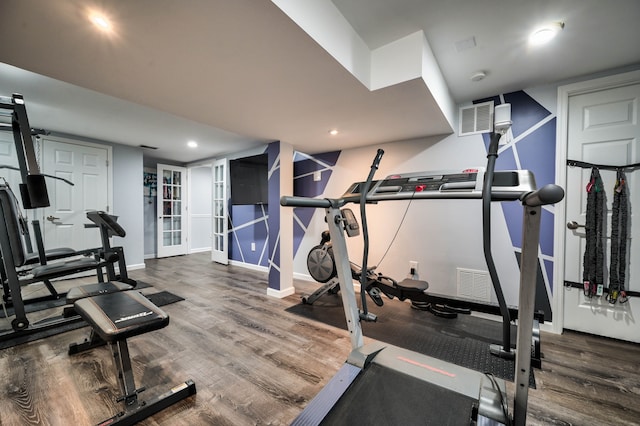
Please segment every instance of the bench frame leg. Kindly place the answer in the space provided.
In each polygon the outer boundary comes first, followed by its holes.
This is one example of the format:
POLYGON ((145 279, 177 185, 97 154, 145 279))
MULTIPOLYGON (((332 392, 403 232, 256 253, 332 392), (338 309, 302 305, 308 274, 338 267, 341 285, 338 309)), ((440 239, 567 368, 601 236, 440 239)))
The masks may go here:
MULTIPOLYGON (((114 425, 123 426, 133 425, 196 393, 196 387, 193 380, 188 380, 172 388, 168 391, 150 400, 138 402, 138 394, 145 390, 144 387, 136 389, 128 346, 126 338, 115 342, 109 342, 122 394, 117 400, 124 402, 124 410, 114 416, 99 423, 98 426, 114 425)), ((105 344, 104 340, 100 338, 92 330, 92 338, 84 343, 75 345, 76 349, 75 353, 105 344)))

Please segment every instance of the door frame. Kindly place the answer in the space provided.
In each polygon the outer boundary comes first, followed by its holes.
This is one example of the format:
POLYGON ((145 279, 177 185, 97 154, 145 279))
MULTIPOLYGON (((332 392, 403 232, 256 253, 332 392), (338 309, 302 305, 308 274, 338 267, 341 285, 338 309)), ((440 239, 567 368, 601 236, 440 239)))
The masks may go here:
MULTIPOLYGON (((640 83, 640 70, 639 70, 579 82, 558 87, 557 104, 556 151, 556 183, 566 189, 567 179, 567 173, 568 115, 569 98, 573 96, 590 93, 595 91, 611 89, 636 83, 640 83)), ((554 312, 551 331, 557 334, 562 334, 564 327, 564 301, 565 245, 566 199, 555 205, 554 226, 554 279, 553 306, 554 312)))
POLYGON ((229 265, 228 252, 229 233, 228 228, 229 207, 228 203, 230 178, 229 177, 229 162, 228 158, 222 158, 214 161, 212 165, 212 213, 211 217, 212 221, 211 235, 212 239, 211 246, 211 261, 225 265, 229 265), (216 170, 217 167, 223 167, 223 176, 221 189, 222 193, 218 199, 216 191, 218 181, 216 170), (219 234, 222 238, 222 250, 216 250, 216 239, 219 234), (223 225, 223 232, 219 232, 215 221, 222 217, 223 225), (216 214, 216 202, 222 202, 222 216, 216 214))
MULTIPOLYGON (((195 231, 193 230, 194 218, 208 218, 210 224, 213 213, 210 206, 209 214, 194 213, 193 202, 196 196, 194 193, 194 185, 193 170, 197 168, 208 168, 212 174, 213 167, 212 163, 208 162, 206 163, 191 165, 187 166, 188 178, 188 189, 187 194, 188 202, 187 207, 188 211, 187 215, 188 219, 188 232, 187 236, 188 240, 188 254, 208 251, 212 249, 212 242, 210 237, 210 244, 208 248, 197 248, 195 249, 192 247, 195 231)), ((208 180, 208 184, 212 187, 212 176, 208 180)), ((211 188, 211 193, 213 192, 213 188, 211 188)))

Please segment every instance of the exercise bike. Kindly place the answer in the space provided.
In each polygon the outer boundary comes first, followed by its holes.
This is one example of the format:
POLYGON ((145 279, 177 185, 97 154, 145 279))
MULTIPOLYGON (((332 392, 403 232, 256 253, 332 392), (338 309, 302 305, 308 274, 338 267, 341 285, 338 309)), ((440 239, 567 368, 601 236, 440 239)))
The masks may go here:
MULTIPOLYGON (((400 282, 390 277, 375 272, 376 266, 366 268, 364 290, 377 306, 383 306, 384 302, 381 296, 383 294, 390 299, 398 298, 401 302, 408 299, 415 303, 423 303, 425 293, 429 286, 428 282, 406 278, 400 282)), ((337 294, 340 288, 330 235, 328 230, 322 233, 320 243, 312 248, 307 257, 307 267, 312 278, 324 285, 310 295, 302 297, 302 303, 307 304, 312 304, 319 298, 325 294, 337 294)), ((358 235, 359 226, 351 210, 345 208, 343 213, 348 212, 344 217, 348 217, 348 225, 352 230, 350 236, 358 235)), ((351 273, 352 279, 361 282, 362 268, 357 264, 350 262, 351 273)))

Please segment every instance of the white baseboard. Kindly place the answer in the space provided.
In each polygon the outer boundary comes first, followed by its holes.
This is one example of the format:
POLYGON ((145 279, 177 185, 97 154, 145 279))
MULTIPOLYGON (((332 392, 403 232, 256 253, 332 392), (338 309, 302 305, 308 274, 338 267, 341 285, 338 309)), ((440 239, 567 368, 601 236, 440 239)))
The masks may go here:
POLYGON ((211 251, 211 247, 205 247, 203 248, 192 248, 189 250, 189 254, 199 253, 204 252, 209 252, 211 251))
POLYGON ((268 288, 267 293, 268 296, 279 298, 282 298, 295 294, 295 288, 293 287, 289 287, 283 290, 278 290, 270 288, 268 288))
POLYGON ((562 334, 562 330, 558 331, 554 326, 553 322, 545 322, 540 324, 540 330, 544 332, 547 332, 553 334, 562 334))
POLYGON ((127 265, 127 271, 136 270, 145 269, 146 267, 145 263, 141 263, 139 264, 135 264, 127 265))
POLYGON ((232 260, 229 260, 229 264, 233 266, 243 267, 244 268, 256 271, 263 272, 268 272, 268 267, 241 262, 232 260))
POLYGON ((306 274, 298 273, 294 272, 293 274, 293 278, 299 280, 303 281, 316 282, 310 275, 306 274))

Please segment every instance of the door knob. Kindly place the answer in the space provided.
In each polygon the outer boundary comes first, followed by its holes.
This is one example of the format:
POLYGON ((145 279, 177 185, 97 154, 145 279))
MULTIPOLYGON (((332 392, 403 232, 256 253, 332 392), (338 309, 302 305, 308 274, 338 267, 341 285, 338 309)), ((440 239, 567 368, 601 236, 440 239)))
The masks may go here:
POLYGON ((579 224, 575 221, 569 221, 566 226, 567 226, 568 229, 573 230, 580 228, 585 228, 586 230, 586 226, 584 225, 579 224))
POLYGON ((57 220, 60 220, 60 218, 52 216, 53 215, 48 215, 46 219, 51 222, 53 222, 57 220))

